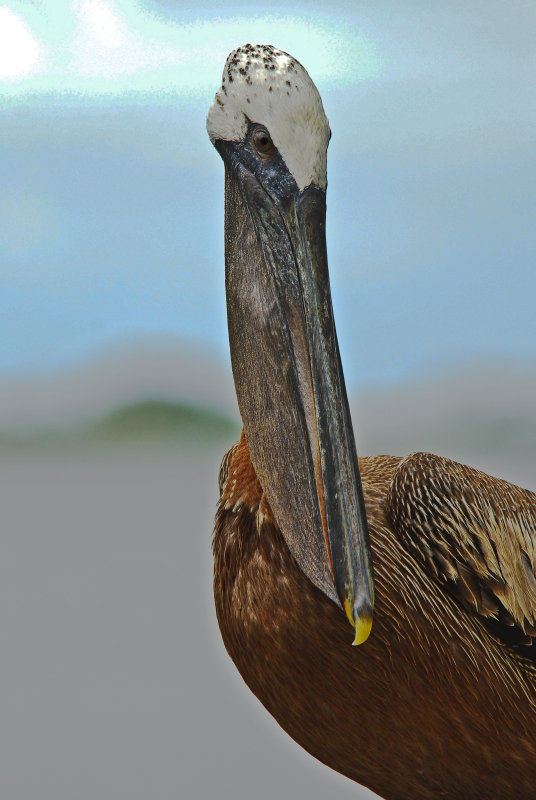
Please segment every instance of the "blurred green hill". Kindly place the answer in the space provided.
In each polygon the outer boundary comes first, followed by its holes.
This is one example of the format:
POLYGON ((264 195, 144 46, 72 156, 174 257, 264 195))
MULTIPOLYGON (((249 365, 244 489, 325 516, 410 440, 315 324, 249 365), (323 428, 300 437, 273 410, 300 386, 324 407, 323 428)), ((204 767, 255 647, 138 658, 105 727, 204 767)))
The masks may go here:
MULTIPOLYGON (((42 454, 63 451, 83 455, 93 450, 107 453, 164 449, 179 455, 213 444, 221 454, 239 436, 240 422, 230 367, 208 354, 179 343, 148 342, 104 352, 93 359, 53 373, 0 376, 0 456, 6 464, 15 453, 42 454)), ((360 386, 349 395, 358 454, 386 453, 403 456, 414 451, 427 451, 443 455, 528 487, 536 486, 536 364, 530 360, 520 361, 496 358, 476 363, 441 365, 399 381, 373 387, 360 386)))
POLYGON ((236 422, 221 414, 188 404, 151 400, 126 405, 110 412, 95 420, 78 422, 65 427, 46 427, 26 432, 16 431, 0 431, 0 450, 34 450, 106 445, 119 446, 125 444, 194 445, 231 440, 238 437, 240 429, 236 422))

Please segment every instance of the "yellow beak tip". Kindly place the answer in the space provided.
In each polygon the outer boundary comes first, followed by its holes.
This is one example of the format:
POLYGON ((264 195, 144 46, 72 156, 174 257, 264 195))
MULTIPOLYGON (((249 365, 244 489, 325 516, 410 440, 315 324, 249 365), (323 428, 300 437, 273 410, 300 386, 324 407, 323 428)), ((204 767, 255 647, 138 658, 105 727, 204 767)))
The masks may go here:
POLYGON ((367 617, 356 620, 355 625, 355 636, 354 640, 352 644, 357 645, 363 644, 368 638, 370 634, 372 626, 372 618, 367 617))
POLYGON ((370 634, 372 625, 372 615, 363 615, 354 620, 353 611, 350 603, 347 599, 344 604, 346 614, 355 631, 355 637, 352 643, 354 645, 359 645, 364 643, 368 638, 370 634))

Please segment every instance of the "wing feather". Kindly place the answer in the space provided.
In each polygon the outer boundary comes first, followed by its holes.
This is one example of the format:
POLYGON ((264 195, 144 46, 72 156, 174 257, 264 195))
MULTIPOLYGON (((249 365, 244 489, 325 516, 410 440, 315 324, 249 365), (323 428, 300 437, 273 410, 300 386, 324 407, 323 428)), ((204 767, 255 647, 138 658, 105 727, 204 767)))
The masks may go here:
POLYGON ((536 657, 536 494, 451 460, 426 453, 415 453, 402 460, 392 478, 386 505, 386 512, 393 529, 407 547, 447 590, 468 610, 480 616, 494 635, 511 646, 530 648, 530 657, 536 657))

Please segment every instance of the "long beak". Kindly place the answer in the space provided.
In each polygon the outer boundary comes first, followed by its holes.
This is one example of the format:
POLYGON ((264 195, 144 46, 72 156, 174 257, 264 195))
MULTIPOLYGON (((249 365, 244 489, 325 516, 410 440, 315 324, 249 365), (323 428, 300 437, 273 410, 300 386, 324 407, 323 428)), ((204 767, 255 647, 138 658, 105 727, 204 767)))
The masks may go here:
POLYGON ((374 599, 373 574, 362 488, 331 303, 325 236, 325 192, 313 185, 301 192, 296 188, 278 197, 264 189, 257 178, 242 164, 224 157, 226 164, 226 282, 231 356, 239 405, 252 462, 289 549, 308 578, 329 597, 342 606, 355 629, 355 644, 365 641, 371 629, 374 599))

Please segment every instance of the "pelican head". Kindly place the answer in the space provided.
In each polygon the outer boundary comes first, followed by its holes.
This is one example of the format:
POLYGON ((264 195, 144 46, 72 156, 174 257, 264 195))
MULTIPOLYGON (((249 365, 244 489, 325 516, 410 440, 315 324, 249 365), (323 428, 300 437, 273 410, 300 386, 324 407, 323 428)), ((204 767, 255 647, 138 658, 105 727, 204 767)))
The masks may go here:
POLYGON ((225 241, 227 306, 231 354, 237 396, 252 463, 288 547, 306 576, 344 610, 355 629, 355 643, 365 641, 371 628, 373 603, 373 576, 364 505, 355 446, 333 316, 327 264, 325 229, 326 160, 330 129, 318 91, 305 69, 291 56, 270 46, 248 44, 232 52, 225 63, 222 84, 208 113, 206 130, 225 163, 225 241))
POLYGON ((246 45, 232 52, 227 59, 222 79, 222 87, 216 94, 207 118, 207 130, 214 145, 218 140, 239 142, 245 140, 250 123, 262 120, 262 124, 270 133, 273 142, 300 190, 313 183, 325 190, 327 185, 326 164, 327 148, 330 136, 330 129, 319 92, 303 66, 289 55, 270 46, 246 45))

